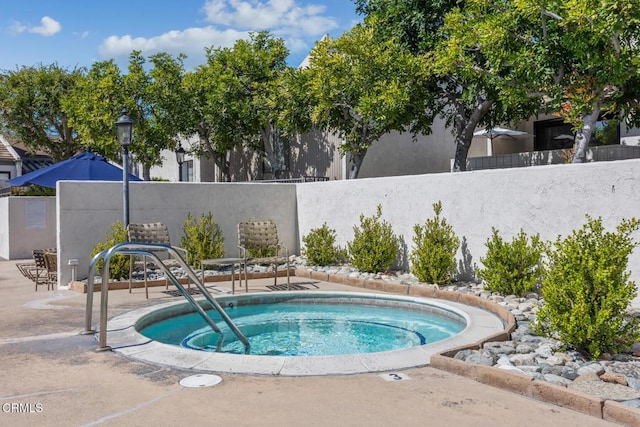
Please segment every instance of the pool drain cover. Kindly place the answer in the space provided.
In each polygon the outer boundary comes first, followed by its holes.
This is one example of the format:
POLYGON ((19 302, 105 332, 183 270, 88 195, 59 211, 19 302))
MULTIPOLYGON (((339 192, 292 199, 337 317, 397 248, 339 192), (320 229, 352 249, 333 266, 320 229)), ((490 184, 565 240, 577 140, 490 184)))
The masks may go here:
POLYGON ((206 374, 197 374, 184 378, 178 382, 183 387, 191 388, 206 387, 214 386, 220 383, 222 380, 221 376, 206 374))

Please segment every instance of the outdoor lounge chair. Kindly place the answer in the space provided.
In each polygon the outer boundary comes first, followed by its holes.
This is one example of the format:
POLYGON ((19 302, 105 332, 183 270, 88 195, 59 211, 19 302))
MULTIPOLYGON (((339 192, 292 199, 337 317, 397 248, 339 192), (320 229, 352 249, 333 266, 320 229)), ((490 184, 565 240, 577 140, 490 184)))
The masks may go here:
MULTIPOLYGON (((129 241, 143 243, 153 243, 171 245, 170 238, 167 226, 163 223, 130 223, 127 228, 129 241)), ((143 256, 142 264, 144 273, 144 282, 146 297, 148 300, 147 265, 147 256, 143 256)), ((129 291, 131 294, 133 269, 134 263, 133 256, 130 256, 129 291)), ((178 261, 168 258, 162 261, 166 267, 179 266, 178 261)), ((186 259, 188 255, 187 250, 179 247, 171 246, 176 250, 186 259)), ((168 289, 168 279, 165 273, 165 288, 168 289)))
POLYGON ((238 225, 238 241, 239 255, 243 260, 245 283, 248 281, 247 264, 260 265, 268 265, 273 268, 274 274, 274 286, 277 286, 277 269, 278 265, 286 265, 287 279, 287 290, 290 290, 289 251, 279 240, 275 223, 271 221, 261 221, 259 222, 240 222, 238 225))
MULTIPOLYGON (((38 285, 47 283, 46 271, 39 262, 37 265, 35 261, 33 262, 21 263, 17 263, 16 266, 19 270, 23 276, 24 276, 35 283, 35 290, 38 291, 38 285)), ((34 254, 34 258, 36 257, 34 254)))
POLYGON ((53 251, 45 251, 44 256, 46 268, 47 286, 48 289, 55 290, 57 285, 57 252, 53 251))
MULTIPOLYGON (((47 262, 45 258, 45 253, 57 253, 55 248, 50 249, 37 249, 32 251, 33 263, 27 263, 17 264, 17 266, 23 275, 31 280, 35 283, 35 290, 38 291, 38 285, 42 285, 46 284, 49 291, 51 288, 51 284, 48 271, 47 262)), ((55 289, 55 281, 52 288, 55 289)))

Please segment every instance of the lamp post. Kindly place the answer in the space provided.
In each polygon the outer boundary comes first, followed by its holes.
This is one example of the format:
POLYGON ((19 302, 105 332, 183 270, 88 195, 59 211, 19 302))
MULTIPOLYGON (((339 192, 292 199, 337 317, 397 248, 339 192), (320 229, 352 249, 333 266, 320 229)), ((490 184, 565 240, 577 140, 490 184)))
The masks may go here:
POLYGON ((122 156, 123 162, 122 166, 123 170, 123 220, 125 229, 129 224, 129 202, 128 157, 128 148, 133 139, 133 128, 134 122, 128 115, 128 110, 124 107, 121 114, 116 123, 118 141, 122 147, 122 156))
POLYGON ((179 182, 183 181, 182 165, 184 162, 185 155, 185 151, 184 149, 179 142, 178 146, 175 151, 176 157, 177 162, 179 166, 179 182))

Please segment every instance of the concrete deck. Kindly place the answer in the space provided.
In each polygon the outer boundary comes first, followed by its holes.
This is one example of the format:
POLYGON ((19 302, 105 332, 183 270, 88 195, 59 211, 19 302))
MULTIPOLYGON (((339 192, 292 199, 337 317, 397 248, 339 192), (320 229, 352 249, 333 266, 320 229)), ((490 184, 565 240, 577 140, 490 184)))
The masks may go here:
MULTIPOLYGON (((3 374, 0 383, 0 425, 23 426, 114 425, 271 425, 416 426, 431 425, 480 426, 513 425, 524 426, 557 425, 601 426, 614 424, 582 413, 529 398, 430 367, 412 368, 394 372, 396 376, 374 373, 334 376, 295 377, 221 374, 222 382, 214 387, 188 388, 180 385, 179 381, 197 372, 133 360, 112 351, 96 352, 97 342, 93 336, 78 334, 83 330, 86 295, 75 291, 47 291, 41 287, 36 293, 32 283, 21 276, 13 261, 1 261, 0 269, 0 369, 3 374)), ((143 289, 110 291, 109 296, 109 315, 113 316, 178 299, 163 293, 164 287, 150 288, 150 299, 145 301, 143 289)), ((345 285, 313 281, 321 290, 362 291, 345 285)), ((263 291, 269 280, 250 281, 250 292, 263 291)), ((95 295, 94 310, 99 311, 99 294, 95 295)), ((292 278, 298 282, 310 282, 309 278, 292 278)), ((230 287, 230 283, 219 283, 221 287, 230 287)))

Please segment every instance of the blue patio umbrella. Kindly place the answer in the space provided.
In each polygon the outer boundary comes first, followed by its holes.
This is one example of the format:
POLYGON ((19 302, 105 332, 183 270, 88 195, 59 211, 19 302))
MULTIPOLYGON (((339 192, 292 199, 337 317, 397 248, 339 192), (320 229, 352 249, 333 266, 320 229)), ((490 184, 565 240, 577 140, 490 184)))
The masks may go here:
MULTIPOLYGON (((14 186, 20 186, 37 185, 52 188, 56 188, 56 182, 60 180, 72 180, 85 181, 89 180, 106 181, 122 181, 123 176, 123 172, 121 168, 111 164, 103 157, 94 153, 88 152, 82 152, 68 159, 34 171, 8 181, 9 185, 14 186)), ((143 181, 134 175, 129 174, 129 181, 143 181)))

